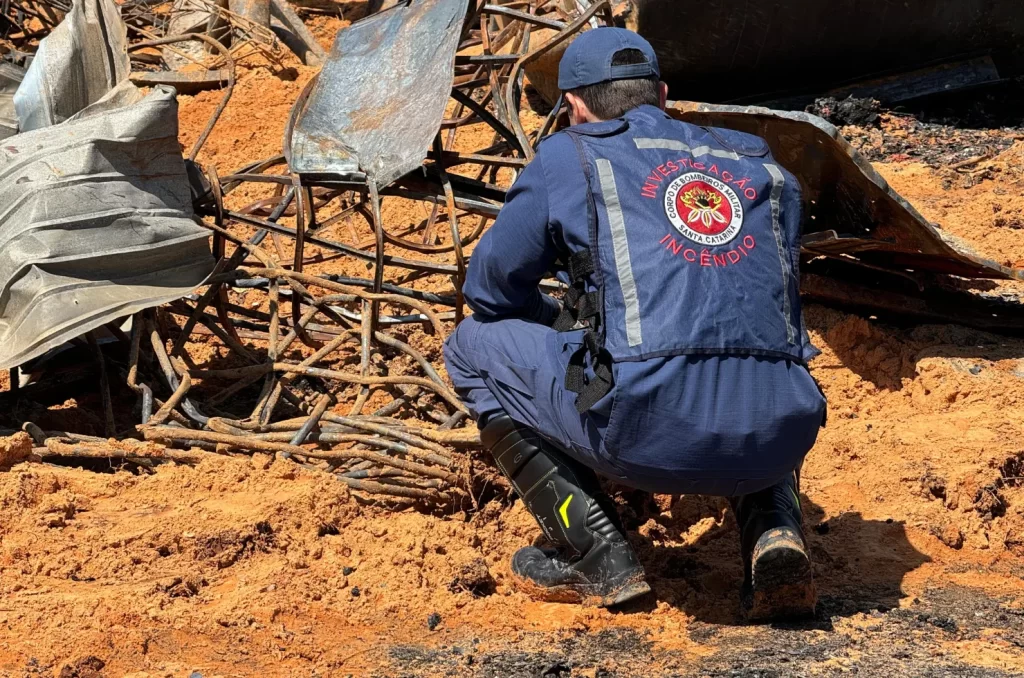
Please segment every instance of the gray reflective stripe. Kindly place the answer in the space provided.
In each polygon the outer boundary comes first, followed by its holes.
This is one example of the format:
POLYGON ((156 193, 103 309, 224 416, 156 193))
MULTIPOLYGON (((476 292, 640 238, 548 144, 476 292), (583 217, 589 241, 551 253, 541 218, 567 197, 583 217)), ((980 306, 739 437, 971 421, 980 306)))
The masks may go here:
POLYGON ((642 344, 641 322, 638 293, 632 270, 625 221, 617 191, 614 173, 611 163, 605 159, 597 159, 596 163, 603 197, 611 232, 616 268, 621 287, 625 305, 625 319, 627 339, 630 348, 642 344))
POLYGON ((713 149, 706 145, 692 148, 686 144, 674 139, 635 138, 634 143, 638 149, 657 149, 679 151, 688 153, 695 157, 700 157, 707 155, 735 160, 739 160, 740 156, 734 152, 717 149, 713 149))
POLYGON ((785 185, 785 177, 777 166, 770 164, 763 165, 770 175, 772 180, 772 189, 770 195, 770 201, 772 217, 772 226, 781 266, 784 286, 783 309, 787 331, 787 339, 789 344, 795 344, 796 331, 792 324, 791 303, 789 295, 792 274, 790 261, 786 254, 786 249, 781 230, 780 220, 781 210, 781 198, 785 185))

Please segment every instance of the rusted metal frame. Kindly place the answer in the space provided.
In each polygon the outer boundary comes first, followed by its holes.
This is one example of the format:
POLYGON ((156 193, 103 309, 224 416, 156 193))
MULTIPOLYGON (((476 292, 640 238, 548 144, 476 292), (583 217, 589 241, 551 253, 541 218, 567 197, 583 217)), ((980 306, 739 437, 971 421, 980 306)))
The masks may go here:
MULTIPOLYGON (((233 339, 239 340, 237 332, 226 310, 227 298, 227 288, 223 285, 216 285, 216 291, 213 298, 213 303, 222 326, 233 339)), ((224 206, 220 180, 215 167, 211 165, 207 171, 207 175, 211 188, 211 195, 214 202, 214 223, 219 227, 224 228, 223 217, 224 206)), ((219 262, 225 257, 225 246, 226 242, 220 233, 214 231, 212 252, 219 262)))
POLYGON ((536 151, 540 143, 548 133, 555 123, 559 115, 564 104, 564 94, 560 93, 553 108, 546 118, 540 129, 537 132, 536 138, 533 143, 532 148, 536 151))
POLYGON ((153 392, 147 384, 138 382, 138 365, 140 356, 141 338, 145 324, 143 312, 137 312, 132 319, 132 327, 131 342, 129 354, 129 368, 127 378, 127 385, 134 391, 140 394, 141 423, 145 425, 152 416, 153 406, 153 392))
POLYGON ((565 26, 563 22, 547 19, 525 12, 513 9, 506 6, 487 4, 482 9, 482 14, 501 15, 528 23, 547 28, 551 28, 559 31, 564 30, 565 26))
POLYGON ((45 442, 45 452, 41 451, 40 457, 85 458, 133 459, 168 460, 184 463, 197 463, 210 454, 207 452, 197 453, 139 444, 136 450, 127 450, 116 447, 105 441, 85 441, 56 437, 50 437, 45 442))
MULTIPOLYGON (((454 266, 427 261, 415 261, 384 254, 384 265, 437 274, 449 274, 457 271, 454 266)), ((372 253, 366 252, 354 247, 317 236, 306 236, 305 241, 309 243, 329 250, 341 252, 365 261, 376 261, 376 256, 372 253)), ((241 223, 290 237, 296 237, 293 229, 254 217, 236 212, 226 211, 227 217, 241 223)))
POLYGON ((457 89, 452 89, 452 97, 464 105, 475 113, 486 123, 493 128, 516 150, 523 154, 523 149, 521 141, 514 131, 510 129, 500 122, 496 117, 470 97, 465 95, 457 89))
POLYGON ((420 500, 427 499, 437 499, 441 497, 435 491, 389 485, 366 480, 357 480, 340 474, 335 476, 342 482, 352 489, 370 494, 390 496, 420 500))
POLYGON ((430 363, 424 356, 408 344, 394 337, 378 332, 374 336, 377 341, 385 345, 398 350, 408 355, 417 363, 427 376, 452 397, 456 397, 430 363))
MULTIPOLYGON (((456 193, 455 198, 457 207, 467 213, 494 219, 500 211, 500 206, 494 203, 468 198, 456 193)), ((442 194, 413 189, 392 186, 387 189, 384 195, 437 203, 446 201, 446 197, 442 194)), ((455 271, 453 266, 451 270, 427 270, 428 273, 450 273, 455 271)), ((453 176, 449 176, 450 181, 453 176)))
MULTIPOLYGON (((152 318, 147 316, 145 320, 146 329, 150 337, 150 342, 167 385, 173 394, 178 389, 180 382, 167 354, 162 339, 152 318)), ((189 418, 201 425, 205 425, 209 419, 187 397, 183 397, 181 403, 182 409, 189 418)))
POLYGON ((483 64, 491 66, 509 64, 514 64, 517 60, 517 56, 513 54, 503 55, 505 54, 486 54, 482 55, 460 55, 456 56, 456 65, 476 65, 483 64))
MULTIPOLYGON (((598 0, 589 7, 574 21, 554 37, 536 49, 519 58, 512 70, 512 74, 506 86, 506 101, 510 107, 516 103, 513 98, 516 81, 524 71, 525 66, 551 50, 579 31, 602 9, 609 5, 609 0, 598 0)), ((520 149, 525 148, 524 155, 528 160, 532 160, 535 154, 528 137, 519 118, 517 110, 509 108, 508 112, 520 149)))
POLYGON ((109 376, 106 369, 106 362, 96 337, 95 330, 87 333, 88 344, 93 353, 99 372, 99 386, 104 414, 105 435, 113 438, 116 434, 116 428, 110 386, 109 376))
MULTIPOLYGON (((268 425, 282 396, 286 392, 287 386, 273 371, 268 376, 268 386, 265 390, 266 398, 261 400, 252 416, 254 420, 258 421, 261 429, 268 425)), ((294 326, 289 333, 280 341, 275 350, 276 355, 282 355, 303 330, 304 326, 316 315, 318 309, 314 307, 300 317, 297 330, 294 326)))
MULTIPOLYGON (((134 31, 139 35, 149 40, 158 40, 163 37, 157 33, 144 28, 130 23, 126 23, 128 29, 134 31)), ((168 46, 166 50, 194 64, 207 68, 207 64, 186 52, 168 46)), ((129 46, 129 51, 132 51, 135 45, 129 46)))
POLYGON ((224 96, 201 134, 194 144, 187 158, 194 161, 213 129, 230 100, 236 81, 235 62, 228 49, 218 41, 203 34, 189 34, 187 35, 177 35, 141 42, 129 46, 129 51, 150 47, 156 47, 191 40, 198 40, 221 53, 229 72, 228 84, 225 89, 224 96))
MULTIPOLYGON (((390 233, 385 230, 384 235, 386 241, 403 248, 422 253, 438 254, 453 251, 458 247, 460 249, 474 241, 482 234, 483 228, 477 228, 470 235, 449 245, 444 244, 430 245, 419 243, 390 233)), ((437 208, 441 202, 432 196, 423 194, 414 194, 420 196, 420 200, 431 202, 437 208)), ((405 197, 414 193, 396 189, 395 197, 405 197)), ((446 216, 446 220, 450 221, 446 216)))
POLYGON ((241 436, 210 431, 189 430, 164 426, 160 427, 145 427, 142 432, 146 440, 188 442, 194 440, 223 444, 241 450, 272 452, 283 452, 315 459, 335 460, 362 459, 415 474, 438 479, 453 483, 457 482, 457 477, 447 470, 364 450, 356 451, 336 450, 326 451, 309 449, 285 443, 259 440, 249 436, 241 436))
MULTIPOLYGON (((300 274, 303 270, 306 233, 316 231, 316 216, 313 201, 312 188, 303 184, 301 176, 296 175, 294 186, 296 190, 297 198, 296 235, 292 270, 300 274)), ((307 335, 299 322, 301 317, 301 305, 293 298, 291 311, 293 330, 301 341, 308 346, 315 349, 320 347, 320 344, 307 335)))
MULTIPOLYGON (((371 337, 379 318, 374 314, 373 303, 362 299, 361 306, 360 359, 360 376, 365 377, 370 376, 371 349, 371 337)), ((357 396, 350 411, 349 416, 360 415, 370 393, 370 388, 368 384, 362 384, 359 389, 357 396)))
POLYGON ((431 380, 426 378, 409 376, 364 376, 340 371, 309 367, 305 367, 279 362, 274 365, 274 370, 286 373, 294 373, 357 384, 378 385, 389 385, 410 384, 425 388, 435 393, 457 410, 468 411, 457 397, 453 397, 446 389, 439 386, 431 380))
POLYGON ((440 336, 444 335, 444 330, 436 313, 426 305, 416 300, 398 295, 372 292, 368 292, 308 274, 280 269, 239 268, 252 277, 267 277, 276 276, 293 280, 306 285, 319 287, 340 294, 347 294, 367 300, 409 306, 427 317, 434 331, 440 336))
MULTIPOLYGON (((491 63, 488 72, 490 86, 489 93, 493 99, 496 119, 507 129, 510 122, 507 116, 507 108, 501 88, 501 77, 507 75, 507 70, 511 64, 508 59, 516 60, 518 51, 523 35, 520 24, 516 23, 511 24, 502 31, 496 39, 491 40, 487 26, 487 18, 481 14, 481 34, 483 38, 485 52, 492 54, 497 50, 502 48, 510 40, 517 40, 512 48, 512 54, 506 55, 505 61, 500 64, 491 63)), ((482 107, 486 110, 486 104, 482 107)))
POLYGON ((455 277, 456 303, 455 312, 455 325, 460 324, 463 318, 464 304, 463 288, 466 277, 466 263, 462 248, 462 241, 458 226, 458 218, 453 188, 444 167, 443 156, 443 143, 439 132, 435 138, 434 149, 439 160, 434 164, 440 176, 445 195, 451 231, 452 242, 458 271, 455 277))
MULTIPOLYGON (((227 240, 232 240, 237 247, 228 260, 220 259, 211 275, 211 280, 224 273, 233 271, 243 262, 249 251, 246 246, 253 247, 259 245, 267 234, 265 228, 259 231, 246 242, 228 235, 225 229, 217 226, 217 232, 227 240)), ((181 355, 185 345, 200 315, 204 313, 206 307, 217 293, 219 285, 211 284, 197 301, 193 316, 188 318, 179 336, 179 341, 173 346, 172 355, 181 355)), ((269 217, 265 223, 271 224, 281 217, 295 196, 295 189, 290 189, 286 194, 279 205, 269 217)))
MULTIPOLYGON (((445 150, 441 156, 446 166, 451 167, 466 164, 475 164, 489 166, 523 168, 527 163, 524 159, 504 156, 500 156, 473 154, 469 154, 445 150)), ((434 161, 438 160, 436 152, 432 151, 428 154, 427 158, 434 161)))
POLYGON ((287 175, 267 175, 263 173, 276 166, 287 164, 286 163, 283 153, 275 156, 251 163, 236 170, 224 179, 223 191, 224 195, 228 195, 236 188, 245 182, 241 179, 236 180, 231 178, 237 176, 246 176, 245 181, 252 180, 247 177, 257 176, 270 176, 274 177, 281 176, 287 179, 287 175))
MULTIPOLYGON (((381 200, 376 182, 371 178, 368 183, 370 205, 376 242, 374 266, 374 284, 372 290, 375 295, 380 295, 382 291, 385 261, 384 244, 384 232, 381 214, 381 200)), ((380 305, 379 300, 371 298, 371 332, 377 331, 379 323, 380 305)))
MULTIPOLYGON (((180 382, 177 388, 171 396, 151 419, 147 423, 147 425, 161 425, 169 418, 171 414, 191 388, 192 382, 191 377, 187 370, 181 374, 180 382)), ((183 371, 179 369, 179 374, 183 371)))
POLYGON ((288 442, 293 445, 303 445, 320 421, 330 403, 331 399, 330 395, 324 394, 320 398, 307 420, 288 442))
MULTIPOLYGON (((473 110, 461 117, 441 120, 440 130, 450 130, 473 124, 479 116, 473 110)), ((489 88, 480 103, 481 107, 486 108, 492 100, 492 93, 489 88)))
POLYGON ((247 377, 236 380, 229 386, 203 401, 211 407, 216 407, 241 391, 251 386, 265 377, 263 374, 254 374, 247 377))
MULTIPOLYGON (((313 365, 332 353, 350 340, 353 336, 357 334, 357 330, 353 329, 348 329, 342 331, 336 338, 326 344, 314 354, 300 362, 298 366, 307 367, 313 365)), ((286 375, 281 378, 282 382, 286 385, 290 384, 294 379, 291 375, 286 375)))

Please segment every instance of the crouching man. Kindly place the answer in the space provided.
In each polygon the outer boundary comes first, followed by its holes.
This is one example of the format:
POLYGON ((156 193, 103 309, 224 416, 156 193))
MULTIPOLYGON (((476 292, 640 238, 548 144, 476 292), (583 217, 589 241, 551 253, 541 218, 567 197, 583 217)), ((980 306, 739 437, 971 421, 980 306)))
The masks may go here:
POLYGON ((548 538, 546 545, 518 550, 510 566, 518 584, 540 598, 612 606, 649 592, 641 565, 596 474, 653 493, 729 496, 738 521, 745 578, 742 600, 749 618, 773 618, 813 613, 815 596, 800 507, 798 470, 823 421, 825 401, 805 364, 814 353, 802 324, 798 282, 801 203, 798 181, 773 160, 764 139, 734 131, 704 128, 676 121, 663 112, 667 95, 651 45, 625 29, 603 28, 582 33, 568 48, 560 64, 559 84, 569 106, 571 127, 546 139, 509 193, 505 208, 473 252, 464 293, 474 313, 445 343, 446 366, 457 391, 476 418, 484 442, 548 538), (537 289, 542 277, 560 266, 570 286, 563 307, 537 289))

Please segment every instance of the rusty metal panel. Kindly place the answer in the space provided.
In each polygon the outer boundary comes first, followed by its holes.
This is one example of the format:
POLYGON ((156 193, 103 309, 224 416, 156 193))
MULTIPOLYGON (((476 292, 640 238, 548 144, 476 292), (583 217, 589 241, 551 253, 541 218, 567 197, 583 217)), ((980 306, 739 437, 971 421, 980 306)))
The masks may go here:
POLYGON ((112 320, 178 298, 193 291, 209 274, 214 263, 209 249, 209 231, 194 222, 190 192, 177 138, 177 105, 173 89, 159 86, 137 104, 7 138, 0 147, 0 369, 20 364, 68 340, 112 320))
POLYGON ((837 128, 819 117, 807 113, 780 111, 757 107, 726 106, 688 102, 673 102, 668 111, 676 118, 698 125, 736 129, 763 137, 767 140, 776 159, 800 180, 804 203, 804 250, 811 254, 847 255, 868 265, 899 271, 924 271, 973 278, 1013 279, 1024 280, 1024 271, 1003 266, 977 254, 965 243, 939 229, 927 220, 907 201, 895 191, 841 135, 837 128))
POLYGON ((467 0, 418 0, 371 15, 340 32, 304 110, 298 116, 292 137, 290 164, 293 173, 347 175, 361 171, 382 186, 420 166, 441 124, 454 77, 453 65, 467 7, 467 0))
POLYGON ((763 101, 785 94, 823 91, 858 80, 900 71, 908 71, 969 56, 990 55, 1004 78, 1024 72, 1024 4, 1017 0, 914 0, 906 3, 886 0, 699 0, 632 0, 627 24, 654 44, 664 75, 676 94, 695 100, 716 102, 763 101))
POLYGON ((130 65, 127 49, 127 27, 121 19, 118 6, 111 0, 79 0, 64 19, 40 44, 34 59, 14 97, 14 101, 22 133, 63 122, 101 99, 128 77, 130 65))

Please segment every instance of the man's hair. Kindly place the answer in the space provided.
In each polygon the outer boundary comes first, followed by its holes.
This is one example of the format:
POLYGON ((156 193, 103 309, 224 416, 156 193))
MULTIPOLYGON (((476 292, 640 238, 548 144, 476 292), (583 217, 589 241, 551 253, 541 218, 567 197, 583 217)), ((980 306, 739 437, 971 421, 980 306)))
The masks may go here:
MULTIPOLYGON (((629 111, 642 105, 660 106, 659 79, 654 77, 607 81, 571 90, 572 93, 580 98, 594 115, 603 120, 611 120, 621 117, 629 111)), ((625 49, 614 53, 612 66, 640 64, 647 63, 647 59, 641 51, 634 49, 625 49)))

